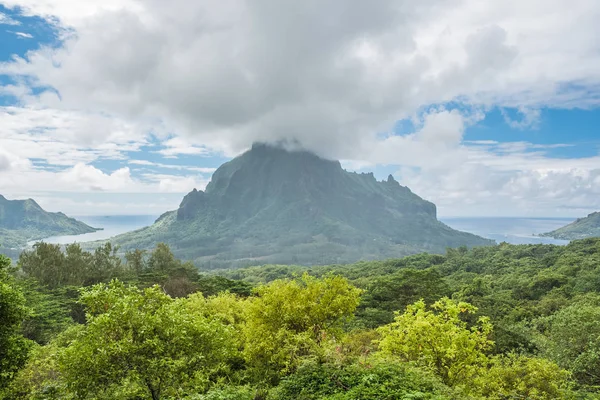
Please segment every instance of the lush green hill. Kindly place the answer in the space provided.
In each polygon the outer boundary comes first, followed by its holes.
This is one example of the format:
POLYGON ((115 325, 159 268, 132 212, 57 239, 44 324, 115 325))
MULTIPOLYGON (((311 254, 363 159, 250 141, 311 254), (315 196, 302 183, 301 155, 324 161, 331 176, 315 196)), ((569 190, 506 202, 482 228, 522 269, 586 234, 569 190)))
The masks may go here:
POLYGON ((426 251, 442 252, 448 247, 489 245, 493 242, 474 235, 453 230, 436 219, 436 205, 422 199, 390 177, 386 181, 378 182, 372 174, 358 174, 344 171, 339 162, 326 160, 307 152, 292 152, 258 143, 249 151, 221 166, 214 174, 205 191, 193 191, 185 196, 178 210, 165 213, 152 226, 114 238, 112 242, 120 245, 124 249, 151 248, 158 242, 167 242, 179 257, 217 268, 222 266, 279 263, 320 264, 395 257, 426 251))
POLYGON ((570 240, 574 240, 595 237, 600 237, 600 212, 595 212, 584 218, 580 218, 575 221, 574 222, 556 230, 542 235, 540 236, 552 237, 557 239, 570 240))
POLYGON ((33 199, 21 200, 7 200, 4 196, 0 195, 0 246, 7 248, 19 248, 25 246, 28 241, 43 239, 51 236, 62 235, 72 235, 88 233, 98 230, 89 226, 84 223, 68 217, 62 213, 53 213, 44 211, 33 199))

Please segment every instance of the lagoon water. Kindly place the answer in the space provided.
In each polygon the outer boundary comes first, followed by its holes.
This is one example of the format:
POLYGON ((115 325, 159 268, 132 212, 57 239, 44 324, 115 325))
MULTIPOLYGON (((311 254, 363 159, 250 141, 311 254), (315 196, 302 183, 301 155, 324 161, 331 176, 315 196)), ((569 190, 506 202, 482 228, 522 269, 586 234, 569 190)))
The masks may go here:
MULTIPOLYGON (((68 244, 76 242, 84 242, 108 239, 114 236, 150 225, 154 223, 158 216, 143 215, 125 216, 75 216, 73 217, 95 228, 103 228, 103 230, 80 235, 70 235, 52 237, 42 240, 47 243, 58 244, 68 244)), ((35 242, 30 242, 29 245, 31 245, 35 242)))
POLYGON ((439 218, 442 222, 455 229, 472 233, 494 240, 498 243, 505 242, 512 244, 554 244, 565 245, 570 241, 534 236, 544 233, 552 231, 574 221, 574 218, 534 218, 500 217, 457 217, 455 218, 439 218))
MULTIPOLYGON (((513 244, 545 243, 550 244, 567 244, 568 241, 537 237, 533 235, 551 231, 572 222, 574 218, 528 218, 470 217, 440 217, 441 221, 455 229, 472 233, 501 242, 507 242, 513 244)), ((67 244, 75 242, 83 242, 108 239, 119 234, 138 229, 152 224, 159 216, 145 215, 137 216, 81 216, 75 217, 91 226, 105 229, 97 232, 81 235, 57 236, 43 240, 48 243, 61 244, 67 244)))

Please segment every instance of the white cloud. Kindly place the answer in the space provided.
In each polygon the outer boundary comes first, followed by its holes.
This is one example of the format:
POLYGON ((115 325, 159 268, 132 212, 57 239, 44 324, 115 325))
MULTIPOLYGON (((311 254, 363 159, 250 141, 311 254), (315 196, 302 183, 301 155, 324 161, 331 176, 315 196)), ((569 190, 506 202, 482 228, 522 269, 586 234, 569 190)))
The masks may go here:
POLYGON ((122 191, 126 191, 134 185, 134 183, 131 177, 129 168, 122 168, 117 170, 110 174, 106 174, 93 166, 79 163, 59 175, 62 180, 68 184, 74 186, 79 186, 82 191, 90 190, 95 191, 104 191, 108 190, 113 191, 117 190, 122 191))
MULTIPOLYGON (((67 0, 6 0, 6 6, 22 6, 26 14, 48 16, 53 25, 75 29, 63 31, 64 47, 56 49, 44 48, 0 66, 0 72, 16 77, 17 83, 2 90, 18 98, 26 106, 0 109, 0 145, 20 160, 43 159, 47 164, 65 166, 73 179, 60 181, 68 191, 77 188, 76 178, 86 178, 85 189, 182 191, 192 185, 203 185, 203 167, 180 168, 191 176, 167 175, 130 176, 133 170, 102 171, 91 164, 101 159, 127 159, 127 152, 141 150, 150 132, 163 142, 156 152, 169 159, 184 155, 203 156, 216 150, 232 156, 256 141, 287 141, 355 166, 382 164, 399 165, 401 180, 451 213, 482 210, 501 213, 549 212, 564 207, 579 207, 585 199, 595 206, 595 171, 600 169, 597 156, 583 159, 555 159, 548 156, 550 148, 526 143, 463 142, 464 130, 482 119, 485 111, 493 107, 519 109, 517 119, 505 113, 506 123, 517 129, 536 128, 543 108, 597 107, 600 99, 600 55, 598 48, 600 5, 596 0, 520 0, 492 1, 466 0, 384 0, 375 4, 343 0, 284 2, 276 0, 257 1, 119 0, 74 2, 67 0), (407 118, 415 118, 416 132, 401 136, 389 134, 395 122, 407 118), (39 96, 27 88, 28 80, 57 89, 39 96), (451 101, 460 102, 462 112, 433 106, 451 101)), ((179 170, 169 164, 129 160, 130 165, 179 170)), ((34 179, 57 177, 28 166, 22 168, 34 179)))
MULTIPOLYGON (((54 86, 61 94, 62 102, 44 100, 54 106, 100 110, 126 118, 162 120, 168 130, 199 138, 200 143, 228 151, 245 149, 253 141, 291 140, 330 157, 351 158, 356 139, 372 138, 376 132, 387 131, 396 120, 413 115, 421 106, 459 98, 469 102, 527 107, 584 105, 597 101, 595 87, 600 85, 600 58, 592 39, 598 32, 596 21, 600 8, 594 0, 554 1, 531 0, 527 1, 481 2, 475 0, 381 1, 375 6, 339 0, 290 3, 270 0, 257 3, 177 0, 173 3, 144 0, 121 4, 89 2, 79 18, 73 19, 73 12, 60 1, 22 0, 22 5, 41 13, 53 12, 77 28, 77 34, 67 40, 63 49, 32 52, 27 59, 4 65, 5 73, 33 75, 42 84, 54 86), (570 83, 586 81, 586 90, 566 89, 570 83)), ((186 148, 175 146, 161 151, 166 156, 202 153, 202 147, 186 148)))
POLYGON ((204 174, 211 174, 217 169, 212 167, 201 167, 185 165, 172 164, 168 164, 153 162, 146 160, 137 160, 129 160, 128 163, 133 165, 137 165, 170 169, 196 172, 204 174))
POLYGON ((520 129, 532 128, 536 128, 540 121, 541 115, 541 111, 537 109, 520 106, 518 107, 518 111, 521 116, 521 119, 515 119, 510 116, 506 111, 507 110, 502 110, 502 114, 506 123, 513 128, 520 129))
POLYGON ((13 32, 18 38, 23 39, 32 39, 34 36, 28 33, 22 32, 13 32))
POLYGON ((195 188, 202 190, 205 188, 209 180, 203 177, 191 176, 183 176, 163 174, 145 174, 144 178, 150 181, 157 183, 160 190, 160 192, 171 193, 177 193, 188 192, 195 188))
POLYGON ((163 142, 162 146, 166 147, 156 152, 168 158, 177 158, 178 155, 207 155, 210 151, 204 146, 198 146, 193 144, 188 140, 178 137, 174 137, 176 138, 171 138, 163 142))
POLYGON ((4 13, 0 12, 0 25, 6 25, 17 26, 22 24, 18 21, 12 18, 4 13))

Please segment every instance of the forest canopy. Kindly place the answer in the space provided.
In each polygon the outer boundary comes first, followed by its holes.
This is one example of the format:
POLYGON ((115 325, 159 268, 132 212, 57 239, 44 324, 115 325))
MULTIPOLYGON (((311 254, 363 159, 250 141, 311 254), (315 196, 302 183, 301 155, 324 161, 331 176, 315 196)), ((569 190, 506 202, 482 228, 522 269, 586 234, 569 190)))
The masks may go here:
POLYGON ((315 267, 269 265, 238 270, 203 273, 192 264, 177 260, 167 245, 159 244, 153 251, 130 251, 122 259, 110 243, 90 253, 75 244, 65 247, 42 243, 23 253, 14 266, 5 256, 0 259, 0 394, 5 399, 456 399, 598 399, 600 360, 600 239, 576 241, 567 246, 502 244, 494 247, 449 249, 445 255, 421 254, 400 259, 315 267))

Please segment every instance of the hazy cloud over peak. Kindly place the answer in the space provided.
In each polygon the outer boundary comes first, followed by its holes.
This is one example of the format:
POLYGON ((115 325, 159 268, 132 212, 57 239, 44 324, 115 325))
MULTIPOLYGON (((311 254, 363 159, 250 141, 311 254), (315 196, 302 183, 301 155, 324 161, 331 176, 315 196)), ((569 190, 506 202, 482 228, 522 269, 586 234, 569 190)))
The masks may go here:
MULTIPOLYGON (((2 110, 1 140, 23 161, 41 157, 50 167, 69 167, 68 177, 89 179, 100 190, 120 190, 142 180, 155 183, 158 191, 184 190, 186 184, 205 182, 207 177, 173 176, 166 172, 193 170, 177 169, 177 158, 238 154, 256 141, 297 145, 331 158, 347 160, 350 165, 397 165, 398 179, 433 200, 448 205, 460 195, 474 202, 493 199, 492 192, 515 199, 513 187, 542 188, 563 183, 576 165, 590 171, 597 169, 594 156, 565 163, 548 159, 549 148, 536 148, 531 138, 510 139, 524 148, 465 143, 464 138, 469 129, 480 124, 491 110, 513 110, 500 112, 504 125, 521 132, 538 129, 545 109, 597 108, 600 98, 599 4, 594 0, 516 0, 494 1, 466 0, 383 0, 371 4, 359 1, 203 0, 103 0, 5 0, 6 7, 18 7, 20 14, 43 16, 58 32, 59 42, 4 59, 0 71, 10 79, 1 92, 17 100, 2 110), (127 159, 129 151, 147 154, 146 164, 132 164, 128 176, 123 165, 97 166, 105 160, 127 159), (140 167, 157 168, 153 175, 141 175, 140 167), (398 121, 410 121, 410 130, 398 129, 398 121), (557 173, 544 175, 543 168, 557 173)), ((207 170, 215 165, 199 165, 207 170)))
MULTIPOLYGON (((558 85, 580 78, 600 83, 600 54, 592 54, 592 44, 560 39, 561 29, 573 29, 563 21, 566 2, 526 1, 493 2, 430 0, 422 2, 387 0, 371 4, 338 0, 293 2, 265 0, 255 2, 233 1, 168 1, 142 0, 104 9, 75 21, 67 10, 64 18, 78 29, 62 48, 29 53, 28 58, 4 65, 1 70, 14 75, 26 74, 60 92, 61 100, 44 98, 47 106, 94 110, 146 121, 160 120, 167 128, 196 137, 214 147, 237 152, 254 142, 292 139, 312 149, 337 157, 353 157, 354 142, 390 130, 394 122, 412 115, 425 105, 459 99, 474 104, 525 106, 564 102, 558 85), (566 46, 578 65, 566 60, 566 46), (533 34, 530 24, 535 24, 541 34, 533 34), (509 5, 519 12, 510 14, 509 5), (552 61, 540 64, 541 57, 552 61), (519 105, 519 93, 525 94, 519 105), (533 18, 525 24, 526 15, 533 18)), ((587 11, 595 2, 579 0, 580 9, 571 4, 567 18, 582 17, 586 29, 597 30, 587 11)), ((59 2, 54 9, 60 18, 63 10, 59 2)), ((45 7, 39 2, 32 1, 28 7, 45 7)))

